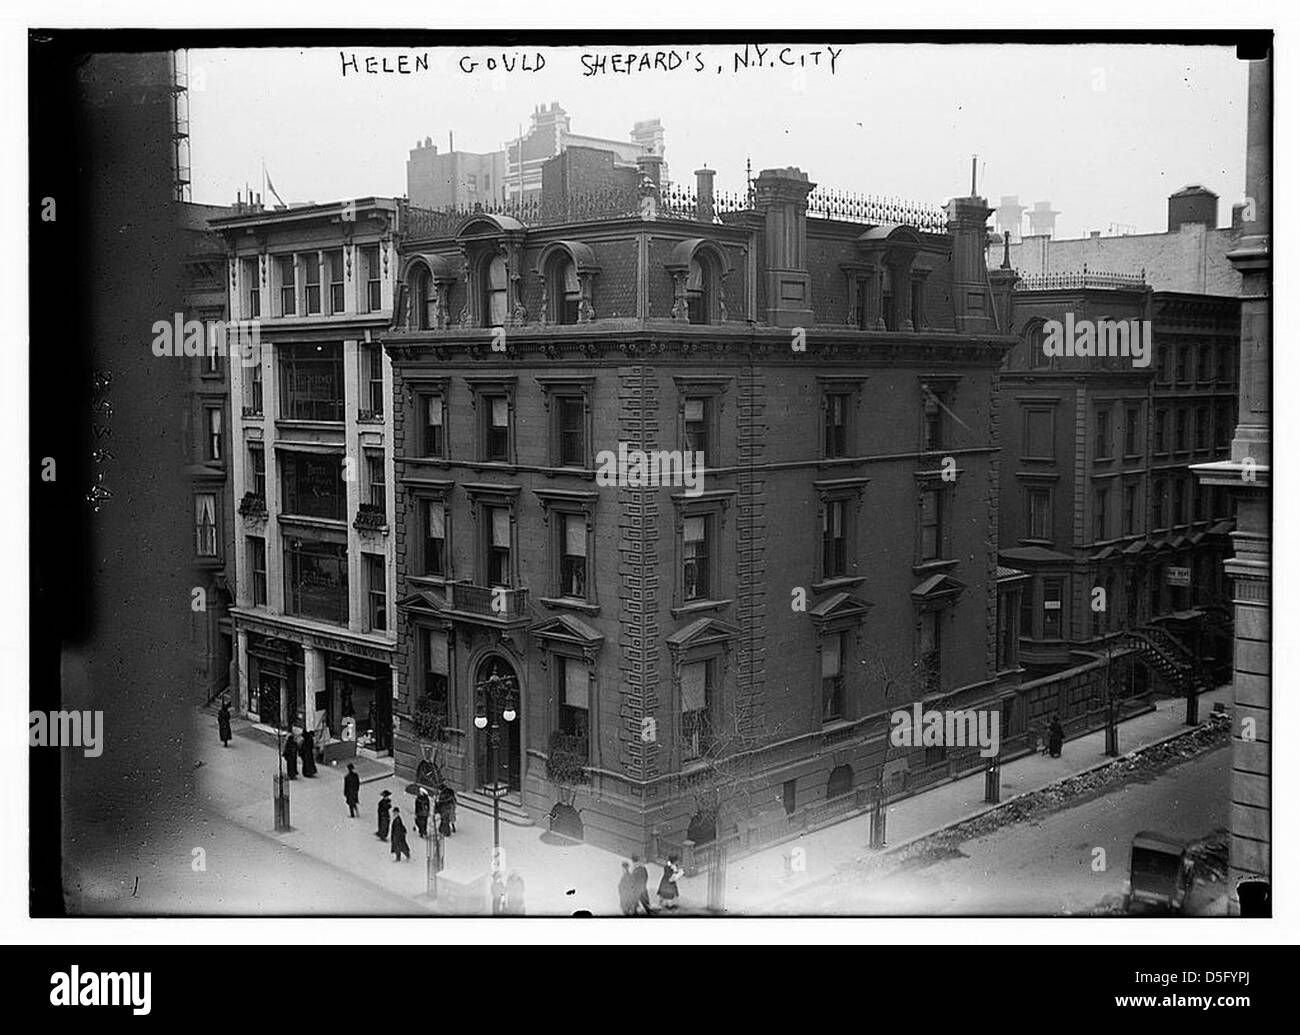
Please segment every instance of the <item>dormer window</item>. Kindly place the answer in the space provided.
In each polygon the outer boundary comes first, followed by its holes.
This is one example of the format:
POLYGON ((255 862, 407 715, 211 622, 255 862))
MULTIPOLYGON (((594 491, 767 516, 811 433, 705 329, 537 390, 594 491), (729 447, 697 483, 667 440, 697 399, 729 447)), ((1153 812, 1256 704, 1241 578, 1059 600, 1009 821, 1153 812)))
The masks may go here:
POLYGON ((552 297, 554 301, 554 322, 565 325, 577 324, 581 292, 575 264, 570 258, 559 257, 553 262, 552 285, 552 297))
POLYGON ((673 291, 670 315, 673 319, 700 325, 716 324, 726 320, 726 310, 722 295, 723 282, 728 268, 725 258, 718 247, 706 239, 697 238, 682 241, 675 245, 665 267, 672 279, 673 291))
POLYGON ((691 263, 686 283, 688 314, 689 322, 695 324, 709 324, 709 302, 712 291, 710 271, 707 264, 696 258, 691 263))
POLYGON ((506 324, 508 315, 507 304, 507 264, 504 256, 497 254, 482 263, 482 281, 483 300, 482 309, 485 327, 500 327, 506 324))

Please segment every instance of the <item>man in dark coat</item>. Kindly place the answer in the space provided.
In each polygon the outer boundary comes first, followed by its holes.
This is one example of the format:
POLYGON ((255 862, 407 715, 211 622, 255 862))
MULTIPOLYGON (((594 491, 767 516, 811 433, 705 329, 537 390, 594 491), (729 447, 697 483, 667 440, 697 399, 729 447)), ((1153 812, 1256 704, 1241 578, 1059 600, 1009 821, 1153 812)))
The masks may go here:
POLYGON ((288 777, 291 781, 297 778, 299 745, 291 730, 284 744, 283 753, 288 777))
POLYGON ((300 749, 302 761, 302 772, 305 777, 315 777, 317 768, 315 756, 314 735, 311 730, 303 730, 300 749))
POLYGON ((633 856, 632 861, 634 865, 631 874, 634 905, 633 914, 639 905, 644 911, 645 915, 651 915, 652 911, 648 893, 648 872, 644 864, 640 861, 639 856, 633 856))
POLYGON ((439 818, 439 833, 445 836, 450 836, 455 830, 455 815, 456 799, 454 791, 449 785, 444 785, 440 790, 436 808, 439 818))
POLYGON ((360 780, 352 763, 348 763, 348 772, 345 776, 343 786, 344 797, 349 808, 351 817, 356 818, 359 799, 360 780))
POLYGON ((389 834, 391 803, 391 792, 386 790, 382 792, 377 808, 378 824, 376 836, 383 840, 388 840, 389 834))
POLYGON ((227 747, 232 737, 231 726, 231 718, 229 706, 229 702, 223 699, 218 715, 219 734, 223 747, 227 747))
POLYGON ((424 788, 420 788, 416 794, 414 807, 415 821, 418 833, 421 838, 428 838, 428 822, 431 808, 429 795, 424 788))
POLYGON ((1063 729, 1059 721, 1058 717, 1054 715, 1049 728, 1048 743, 1049 753, 1051 757, 1058 758, 1061 756, 1063 741, 1063 729))
POLYGON ((406 829, 398 808, 393 808, 392 813, 390 845, 390 850, 396 861, 401 861, 403 855, 410 861, 410 849, 406 837, 406 829))

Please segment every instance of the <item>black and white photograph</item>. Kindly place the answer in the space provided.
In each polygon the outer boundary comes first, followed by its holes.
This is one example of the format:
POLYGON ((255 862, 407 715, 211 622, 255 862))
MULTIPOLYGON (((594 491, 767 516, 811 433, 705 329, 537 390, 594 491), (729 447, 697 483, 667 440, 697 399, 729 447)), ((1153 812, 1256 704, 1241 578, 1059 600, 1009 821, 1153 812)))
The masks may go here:
MULTIPOLYGON (((27 193, 28 347, 17 439, 27 439, 28 516, 9 546, 27 559, 19 677, 29 697, 24 815, 4 834, 22 851, 24 912, 74 942, 84 921, 179 921, 203 944, 206 923, 276 917, 276 941, 329 917, 474 923, 477 938, 526 941, 539 924, 682 944, 736 920, 1052 920, 1058 941, 1100 918, 1118 942, 1178 927, 1247 942, 1273 910, 1273 294, 1274 36, 1256 14, 1242 26, 1010 31, 819 29, 789 10, 786 28, 692 27, 654 15, 640 28, 385 27, 79 27, 26 29, 27 193)), ((63 1005, 90 1003, 74 969, 63 1005)))

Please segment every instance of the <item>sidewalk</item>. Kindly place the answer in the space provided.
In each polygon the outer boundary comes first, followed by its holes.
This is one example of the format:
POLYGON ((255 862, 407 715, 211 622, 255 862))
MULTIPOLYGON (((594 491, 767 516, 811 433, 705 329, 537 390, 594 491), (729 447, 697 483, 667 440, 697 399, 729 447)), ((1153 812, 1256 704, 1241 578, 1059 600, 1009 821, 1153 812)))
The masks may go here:
MULTIPOLYGON (((457 833, 445 839, 445 863, 437 902, 425 895, 425 844, 415 832, 412 796, 405 792, 407 781, 392 777, 362 784, 359 817, 351 819, 342 798, 342 768, 324 766, 315 779, 300 778, 291 783, 291 832, 272 835, 286 845, 410 900, 413 912, 489 914, 488 893, 492 855, 492 819, 462 807, 458 811, 457 833), (387 788, 407 827, 412 856, 409 862, 395 863, 386 844, 375 836, 377 800, 387 788)), ((541 827, 517 827, 503 822, 499 828, 506 874, 516 869, 524 880, 527 915, 571 916, 582 910, 597 916, 620 916, 617 887, 623 857, 590 845, 558 843, 541 827)), ((728 863, 725 905, 729 914, 779 914, 781 897, 833 875, 838 868, 869 855, 867 818, 862 815, 728 863), (787 875, 785 858, 796 845, 804 849, 805 871, 787 875)), ((253 829, 272 833, 271 778, 278 766, 274 748, 263 748, 260 737, 240 736, 247 722, 235 720, 235 744, 245 750, 206 750, 204 772, 226 816, 253 829)), ((983 773, 977 773, 896 802, 888 807, 886 852, 986 811, 983 773)), ((1101 730, 1067 741, 1060 759, 1033 754, 1003 765, 1001 772, 1002 802, 1108 763, 1101 730)), ((1158 700, 1156 709, 1120 724, 1120 751, 1125 754, 1183 733, 1184 702, 1180 699, 1158 700)), ((703 873, 680 881, 682 906, 693 913, 707 901, 707 876, 703 873)), ((1231 686, 1201 695, 1200 714, 1207 718, 1216 702, 1231 703, 1231 686)), ((321 902, 321 913, 348 913, 347 902, 321 902)), ((648 866, 652 896, 662 869, 653 859, 648 866)), ((200 722, 211 723, 211 717, 199 712, 200 722)), ((215 739, 207 729, 204 744, 215 739)))
MULTIPOLYGON (((842 866, 865 857, 897 851, 908 844, 997 807, 984 803, 984 773, 980 772, 939 785, 888 806, 885 849, 869 850, 868 816, 862 815, 727 863, 725 907, 748 915, 781 913, 780 898, 833 875, 842 866), (803 847, 805 871, 787 875, 785 859, 795 846, 803 847)), ((1112 760, 1104 754, 1105 732, 1098 730, 1065 742, 1061 758, 1031 754, 1001 766, 1001 802, 1041 789, 1072 776, 1109 764, 1112 760)), ((1191 728, 1184 725, 1186 705, 1182 699, 1157 699, 1156 708, 1119 724, 1119 747, 1121 756, 1172 738, 1191 728)), ((1199 715, 1204 722, 1218 702, 1231 708, 1232 686, 1226 685, 1200 695, 1199 715)), ((680 882, 684 901, 704 903, 707 899, 707 874, 701 873, 680 882)))

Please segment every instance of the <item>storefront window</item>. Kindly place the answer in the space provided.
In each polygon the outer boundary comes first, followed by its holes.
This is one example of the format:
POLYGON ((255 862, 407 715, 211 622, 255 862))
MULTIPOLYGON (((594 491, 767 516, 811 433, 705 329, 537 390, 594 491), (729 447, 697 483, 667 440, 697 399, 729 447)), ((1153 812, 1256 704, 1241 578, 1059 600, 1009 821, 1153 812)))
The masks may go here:
POLYGON ((288 614, 317 618, 345 625, 348 619, 347 569, 346 545, 300 539, 288 539, 284 551, 285 593, 286 610, 288 614))

